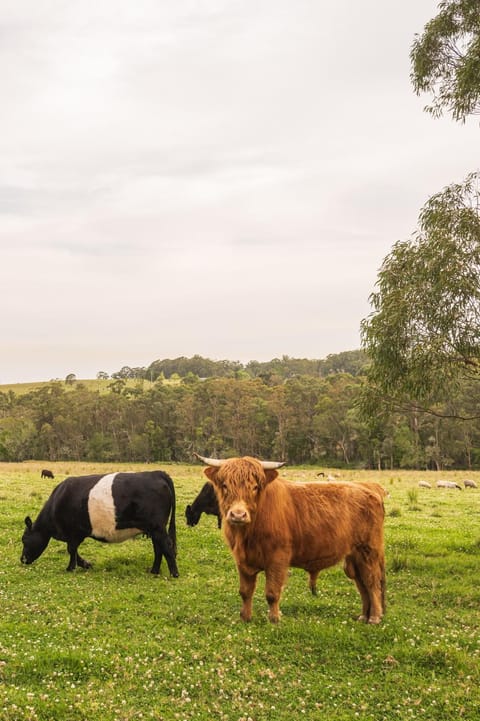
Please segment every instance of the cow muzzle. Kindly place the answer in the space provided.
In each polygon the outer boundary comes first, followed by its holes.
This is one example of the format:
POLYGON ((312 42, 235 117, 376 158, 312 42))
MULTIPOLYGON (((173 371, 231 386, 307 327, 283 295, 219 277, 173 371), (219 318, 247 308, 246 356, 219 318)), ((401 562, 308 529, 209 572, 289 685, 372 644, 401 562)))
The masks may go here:
POLYGON ((251 519, 250 514, 245 506, 233 506, 228 510, 226 517, 227 522, 232 525, 244 525, 250 523, 251 519))

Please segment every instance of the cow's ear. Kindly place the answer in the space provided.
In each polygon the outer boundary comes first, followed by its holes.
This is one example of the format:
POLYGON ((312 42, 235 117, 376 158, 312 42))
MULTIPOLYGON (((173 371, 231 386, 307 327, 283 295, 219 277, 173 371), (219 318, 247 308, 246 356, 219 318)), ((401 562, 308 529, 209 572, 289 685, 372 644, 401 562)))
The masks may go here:
POLYGON ((25 519, 25 524, 28 530, 31 530, 32 528, 32 521, 30 517, 28 515, 25 519))
POLYGON ((278 471, 275 469, 269 469, 264 471, 266 480, 266 485, 277 478, 278 476, 278 471))
POLYGON ((213 484, 213 485, 217 485, 217 474, 219 469, 215 467, 209 466, 205 468, 204 467, 204 472, 207 477, 213 484))

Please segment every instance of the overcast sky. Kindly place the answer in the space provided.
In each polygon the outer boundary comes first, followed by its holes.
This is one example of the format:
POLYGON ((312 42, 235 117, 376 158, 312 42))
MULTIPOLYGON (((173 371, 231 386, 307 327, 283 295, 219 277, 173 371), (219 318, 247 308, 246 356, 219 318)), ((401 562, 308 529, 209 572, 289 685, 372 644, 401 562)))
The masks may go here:
POLYGON ((0 0, 1 159, 0 170, 0 383, 61 378, 72 372, 79 378, 94 378, 98 371, 114 372, 124 366, 146 366, 156 359, 199 354, 213 359, 264 360, 282 356, 317 358, 360 347, 359 322, 368 315, 378 269, 397 239, 408 239, 417 226, 418 213, 429 196, 476 169, 472 147, 478 148, 478 118, 462 126, 447 118, 435 120, 421 110, 429 98, 414 96, 410 81, 409 51, 414 37, 437 12, 437 1, 203 0, 0 0))

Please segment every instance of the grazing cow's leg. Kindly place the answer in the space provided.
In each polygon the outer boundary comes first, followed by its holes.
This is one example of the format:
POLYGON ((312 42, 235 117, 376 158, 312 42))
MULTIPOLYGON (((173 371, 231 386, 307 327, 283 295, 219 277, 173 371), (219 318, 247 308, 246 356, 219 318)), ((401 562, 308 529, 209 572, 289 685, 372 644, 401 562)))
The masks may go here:
POLYGON ((82 568, 87 569, 88 569, 92 568, 92 564, 81 557, 77 551, 77 565, 82 568))
POLYGON ((160 551, 157 552, 155 541, 154 543, 152 538, 152 542, 154 550, 154 560, 150 572, 152 574, 158 575, 160 571, 161 562, 163 557, 163 553, 160 551))
POLYGON ((77 540, 67 542, 67 548, 70 555, 70 561, 67 567, 66 571, 73 571, 77 565, 83 568, 89 568, 92 566, 79 555, 77 550, 79 546, 83 539, 77 540))
POLYGON ((273 623, 277 623, 280 619, 281 614, 279 604, 282 590, 285 582, 289 564, 282 561, 278 561, 269 566, 265 571, 266 575, 266 584, 265 593, 267 602, 269 606, 269 620, 273 623))
POLYGON ((239 592, 243 602, 240 614, 241 619, 246 622, 250 621, 252 616, 252 600, 256 585, 257 579, 257 574, 251 574, 247 573, 239 567, 238 568, 240 583, 239 592))
POLYGON ((310 575, 309 582, 309 587, 311 591, 312 595, 313 595, 317 596, 318 594, 316 582, 319 574, 319 571, 311 571, 309 575, 310 575))
POLYGON ((154 552, 154 561, 150 572, 153 574, 158 575, 160 571, 160 566, 163 555, 165 555, 169 571, 172 577, 178 577, 179 575, 175 557, 175 553, 172 541, 167 532, 163 529, 152 532, 151 536, 154 552))

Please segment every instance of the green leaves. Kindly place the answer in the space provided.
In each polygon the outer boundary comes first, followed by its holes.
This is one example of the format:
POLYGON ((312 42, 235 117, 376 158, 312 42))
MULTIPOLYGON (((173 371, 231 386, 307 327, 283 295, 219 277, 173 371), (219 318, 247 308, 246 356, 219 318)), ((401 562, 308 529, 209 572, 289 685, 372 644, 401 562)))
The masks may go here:
POLYGON ((426 92, 433 94, 433 102, 424 109, 435 117, 442 116, 444 109, 456 120, 464 122, 467 115, 480 112, 480 14, 477 0, 445 0, 439 4, 440 13, 426 25, 423 34, 415 38, 410 54, 411 64, 411 80, 416 94, 426 92))
POLYGON ((404 399, 410 398, 425 403, 447 399, 466 377, 478 376, 480 357, 480 219, 478 203, 478 175, 473 173, 460 185, 451 185, 430 199, 419 214, 419 230, 410 241, 397 243, 384 261, 378 276, 377 289, 371 296, 372 314, 361 322, 362 342, 373 362, 368 371, 369 382, 384 395, 404 399))

